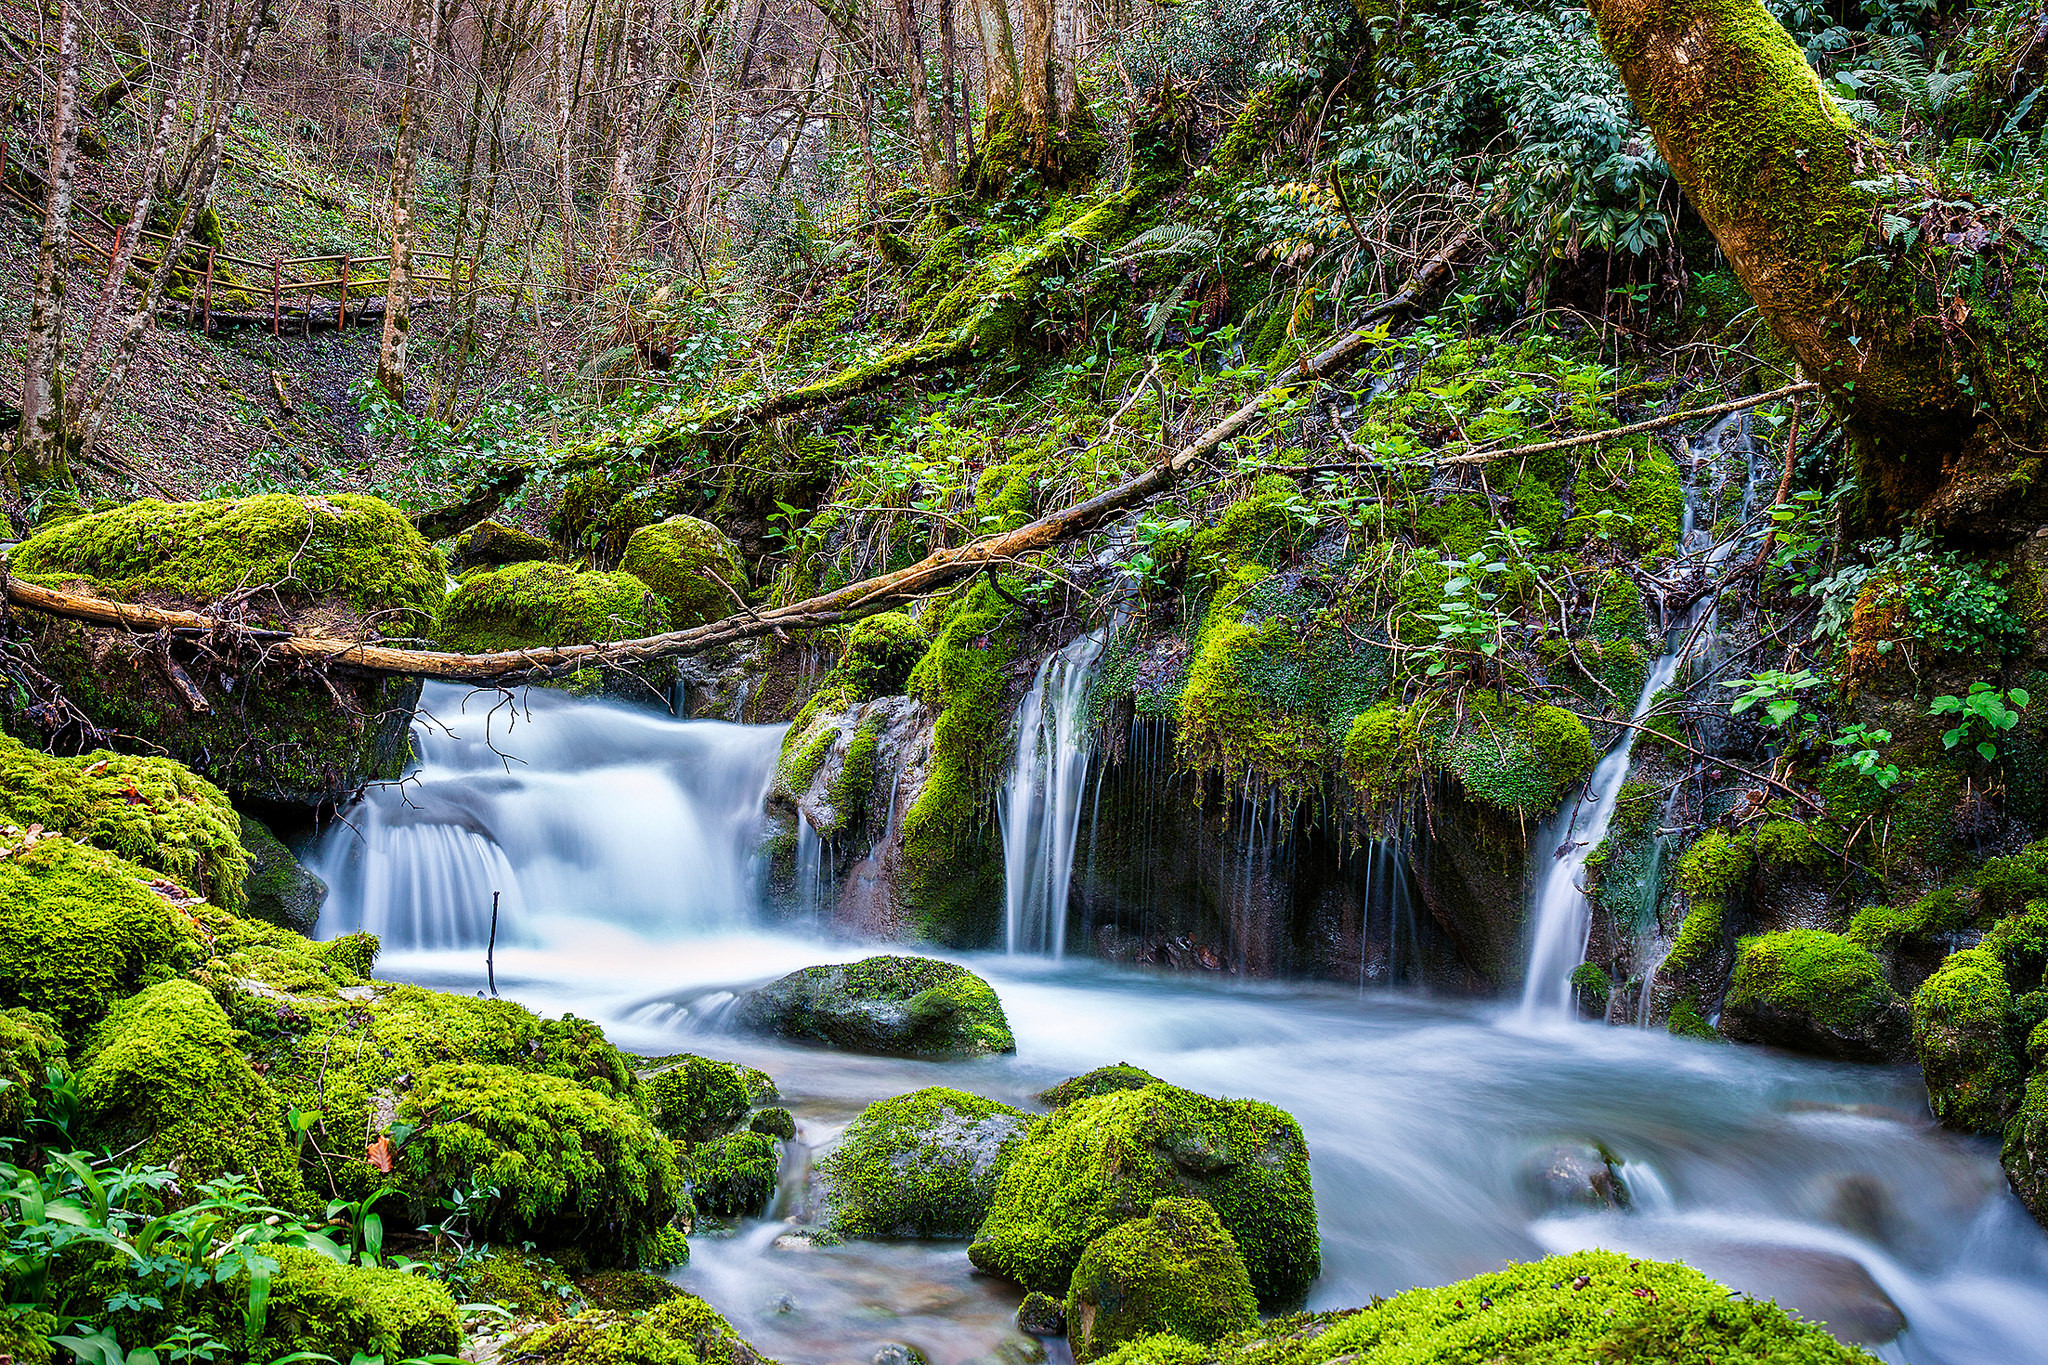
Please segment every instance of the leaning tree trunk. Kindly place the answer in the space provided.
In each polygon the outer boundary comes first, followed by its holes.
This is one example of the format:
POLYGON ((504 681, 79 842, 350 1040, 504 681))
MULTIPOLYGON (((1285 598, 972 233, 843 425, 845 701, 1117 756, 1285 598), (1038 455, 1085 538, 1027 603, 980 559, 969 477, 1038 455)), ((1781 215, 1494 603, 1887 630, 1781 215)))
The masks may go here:
POLYGON ((2040 270, 2010 254, 1996 209, 1936 204, 1935 179, 1857 128, 1827 94, 1791 37, 1757 0, 1588 0, 1601 40, 1674 173, 1776 337, 1822 387, 1857 442, 1872 513, 1891 519, 1925 507, 1949 524, 1964 525, 1993 503, 2024 495, 2014 458, 2042 437, 2040 270), (1987 274, 1997 280, 1988 290, 1968 281, 1987 274))

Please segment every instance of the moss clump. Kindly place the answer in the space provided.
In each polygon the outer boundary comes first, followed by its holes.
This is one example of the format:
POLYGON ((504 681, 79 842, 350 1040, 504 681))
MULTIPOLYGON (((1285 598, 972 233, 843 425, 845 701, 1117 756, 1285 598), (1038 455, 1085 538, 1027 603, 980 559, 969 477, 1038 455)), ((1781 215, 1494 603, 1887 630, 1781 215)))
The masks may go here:
POLYGON ((213 954, 193 974, 232 1009, 232 999, 271 991, 335 1002, 343 989, 365 985, 379 947, 376 936, 360 932, 324 942, 311 941, 298 933, 258 920, 237 918, 195 906, 195 912, 213 954))
POLYGON ((998 997, 985 981, 957 964, 916 957, 880 956, 849 964, 805 968, 746 995, 739 1002, 734 1018, 741 1028, 828 1043, 855 1051, 908 1056, 974 1056, 1014 1052, 1015 1043, 998 997))
POLYGON ((2018 1099, 2026 1072, 2023 1056, 2009 1030, 2014 997, 1995 951, 1981 945, 1953 954, 1915 992, 1912 1002, 1913 1040, 1927 1084, 1931 1109, 1942 1123, 1970 1132, 1996 1132, 2018 1099))
POLYGON ((793 1140, 797 1134, 797 1126, 793 1114, 785 1107, 772 1107, 756 1113, 748 1120, 748 1131, 786 1141, 793 1140))
POLYGON ((1675 871, 1681 889, 1695 899, 1724 900, 1738 889, 1751 870, 1754 860, 1754 849, 1748 841, 1735 838, 1725 831, 1713 829, 1700 836, 1679 861, 1675 871))
POLYGON ((400 510, 374 497, 346 493, 308 497, 267 495, 179 504, 146 499, 63 523, 24 541, 11 555, 12 572, 50 585, 86 579, 97 593, 125 601, 166 598, 197 606, 250 589, 247 606, 266 621, 280 602, 287 608, 331 601, 345 603, 359 612, 391 613, 376 624, 386 635, 417 635, 442 601, 445 575, 437 555, 400 510))
POLYGON ((1313 525, 1309 505, 1295 481, 1283 475, 1263 475, 1255 481, 1251 494, 1227 507, 1212 525, 1194 533, 1189 546, 1189 581, 1199 588, 1220 582, 1234 567, 1250 563, 1270 568, 1291 560, 1305 545, 1313 525))
POLYGON ((1861 1060, 1888 1060, 1904 1053, 1911 1026, 1906 1005, 1886 981, 1881 964, 1867 950, 1834 933, 1800 929, 1741 939, 1734 975, 1723 1006, 1720 1029, 1730 1037, 1837 1057, 1861 1060))
POLYGON ((1237 1246, 1209 1204, 1198 1199, 1170 1198, 1155 1201, 1147 1217, 1126 1222, 1090 1242, 1073 1274, 1065 1304, 1069 1338, 1076 1361, 1091 1361, 1130 1341, 1163 1331, 1185 1341, 1205 1344, 1257 1325, 1258 1303, 1237 1246))
POLYGON ((270 1202, 291 1209, 308 1203, 295 1152, 284 1135, 279 1098, 238 1050, 235 1031, 219 1005, 198 984, 172 979, 117 1004, 91 1036, 81 1056, 78 1076, 81 1110, 92 1132, 116 1151, 140 1144, 145 1161, 175 1169, 188 1191, 217 1176, 234 1172, 250 1177, 270 1202))
POLYGON ((746 568, 735 542, 711 522, 679 514, 632 532, 619 565, 621 571, 646 585, 665 605, 669 629, 683 629, 734 614, 744 607, 734 596, 747 591, 746 568))
POLYGON ((1306 1145, 1294 1120, 1282 1110, 1256 1101, 1215 1099, 1163 1084, 1101 1095, 1067 1106, 1033 1128, 1000 1178, 988 1218, 968 1253, 976 1266, 1046 1293, 1063 1293, 1089 1242, 1165 1197, 1188 1194, 1211 1203, 1243 1254, 1252 1285, 1269 1306, 1298 1298, 1321 1268, 1306 1145))
POLYGON ((325 884, 300 864, 291 851, 264 825, 245 816, 238 818, 241 844, 250 864, 244 883, 246 914, 283 928, 310 935, 317 928, 319 908, 328 892, 325 884))
POLYGON ((683 1342, 630 1313, 591 1312, 543 1327, 520 1338, 507 1350, 507 1358, 538 1365, 701 1365, 697 1357, 683 1342))
POLYGON ((761 1216, 774 1194, 781 1159, 775 1139, 767 1135, 746 1130, 687 1149, 687 1161, 679 1160, 689 1181, 695 1208, 701 1213, 728 1218, 761 1216))
POLYGON ((1569 790, 1591 773, 1595 759, 1590 734, 1580 717, 1557 706, 1502 704, 1488 694, 1476 701, 1466 725, 1439 733, 1434 746, 1435 761, 1458 778, 1467 793, 1485 804, 1528 818, 1554 811, 1569 790))
POLYGON ((239 838, 239 818, 220 789, 171 760, 97 751, 73 758, 55 758, 0 734, 0 826, 41 826, 176 878, 179 883, 231 910, 243 907, 248 859, 239 838))
POLYGON ((0 973, 0 1007, 21 1006, 49 1015, 68 1036, 81 1036, 117 999, 200 960, 202 953, 191 919, 171 903, 179 888, 154 889, 150 873, 109 853, 60 837, 46 837, 29 845, 0 838, 0 973))
POLYGON ((599 643, 660 633, 669 625, 665 610, 641 580, 627 573, 582 572, 565 565, 529 561, 469 575, 449 598, 434 628, 434 640, 441 648, 468 653, 486 653, 534 646, 599 643))
POLYGON ((487 519, 448 542, 444 551, 448 572, 459 575, 476 568, 494 568, 521 562, 551 559, 556 552, 552 543, 529 532, 487 519))
POLYGON ((1163 1081, 1140 1068, 1123 1062, 1095 1069, 1062 1082, 1038 1094, 1035 1099, 1051 1108, 1058 1109, 1085 1099, 1122 1090, 1143 1088, 1163 1081))
POLYGON ((910 1237, 971 1237, 985 1220, 998 1177, 1032 1122, 1029 1116, 1011 1107, 958 1090, 932 1087, 869 1105, 817 1167, 826 1182, 830 1228, 841 1236, 871 1238, 910 1237))
POLYGON ((1382 804, 1420 776, 1420 740, 1408 722, 1408 713, 1398 705, 1387 703, 1370 709, 1356 716, 1343 744, 1343 771, 1346 781, 1372 804, 1382 804))
POLYGON ((751 1102, 745 1068, 687 1053, 645 1079, 646 1106, 657 1127, 670 1138, 690 1143, 703 1143, 735 1131, 747 1117, 751 1102))
POLYGON ((773 1365, 766 1356, 738 1335, 724 1318, 702 1299, 688 1294, 681 1294, 652 1311, 645 1320, 648 1327, 684 1343, 704 1365, 773 1365))
POLYGON ((1586 1004, 1596 1011, 1604 1010, 1612 991, 1612 984, 1605 970, 1592 963, 1582 963, 1570 973, 1570 984, 1586 1004))
POLYGON ((907 613, 889 612, 866 618, 855 625, 849 635, 847 646, 836 668, 836 675, 858 701, 901 693, 929 644, 921 626, 907 613))
MULTIPOLYGON (((337 1359, 376 1354, 388 1359, 411 1359, 456 1353, 464 1341, 457 1306, 446 1288, 427 1276, 386 1269, 341 1265, 318 1253, 286 1246, 265 1249, 277 1259, 262 1338, 244 1345, 248 1359, 270 1360, 292 1351, 314 1351, 337 1359)), ((234 1281, 227 1287, 246 1296, 246 1281, 234 1281)))
POLYGON ((1667 1023, 1667 1031, 1675 1035, 1709 1041, 1718 1041, 1720 1036, 1702 1013, 1695 1001, 1688 997, 1682 997, 1673 1004, 1667 1023))
MULTIPOLYGON (((464 1302, 486 1302, 502 1306, 520 1320, 552 1322, 581 1311, 586 1305, 585 1292, 564 1269, 548 1259, 514 1248, 498 1245, 477 1259, 453 1258, 440 1262, 439 1275, 464 1302)), ((597 1303, 590 1306, 613 1307, 608 1303, 597 1303)))
POLYGON ((633 1264, 653 1251, 651 1245, 677 1214, 683 1187, 669 1145, 640 1113, 628 1104, 570 1080, 491 1064, 455 1063, 430 1067, 415 1080, 395 1109, 398 1120, 417 1126, 398 1155, 404 1186, 419 1212, 450 1190, 468 1183, 497 1188, 480 1221, 480 1232, 496 1240, 577 1246, 594 1265, 633 1264))
POLYGON ((51 1066, 64 1067, 66 1046, 53 1021, 44 1015, 18 1008, 0 1011, 0 1142, 22 1138, 35 1107, 35 1097, 46 1083, 51 1066))
POLYGON ((1643 1365, 1752 1365, 1868 1365, 1869 1355, 1834 1340, 1821 1325, 1800 1321, 1772 1303, 1743 1298, 1690 1267, 1635 1258, 1611 1251, 1585 1251, 1522 1264, 1441 1287, 1413 1289, 1363 1309, 1312 1315, 1290 1323, 1290 1332, 1257 1327, 1204 1348, 1164 1335, 1132 1343, 1107 1358, 1119 1365, 1331 1365, 1340 1359, 1380 1365, 1434 1365, 1438 1362, 1542 1361, 1547 1365, 1586 1365, 1625 1361, 1643 1365))

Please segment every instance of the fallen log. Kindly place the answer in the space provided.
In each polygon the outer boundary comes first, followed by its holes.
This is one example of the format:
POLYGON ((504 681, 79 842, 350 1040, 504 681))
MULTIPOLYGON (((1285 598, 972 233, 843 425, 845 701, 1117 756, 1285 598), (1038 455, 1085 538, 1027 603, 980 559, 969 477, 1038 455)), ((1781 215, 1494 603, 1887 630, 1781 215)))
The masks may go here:
POLYGON ((1289 366, 1255 396, 1185 445, 1114 488, 1020 527, 937 552, 910 566, 783 607, 758 609, 688 629, 632 640, 469 654, 399 648, 323 635, 247 630, 201 613, 126 603, 28 582, 0 571, 8 603, 30 610, 138 633, 168 632, 173 638, 230 640, 239 635, 258 647, 264 659, 289 659, 428 678, 479 683, 545 680, 592 668, 613 667, 705 652, 759 636, 846 624, 891 609, 983 571, 1063 544, 1168 491, 1186 470, 1253 427, 1260 417, 1300 384, 1321 379, 1385 338, 1379 322, 1413 307, 1450 273, 1454 260, 1479 236, 1480 223, 1459 233, 1420 269, 1405 289, 1365 312, 1345 335, 1319 353, 1289 366))

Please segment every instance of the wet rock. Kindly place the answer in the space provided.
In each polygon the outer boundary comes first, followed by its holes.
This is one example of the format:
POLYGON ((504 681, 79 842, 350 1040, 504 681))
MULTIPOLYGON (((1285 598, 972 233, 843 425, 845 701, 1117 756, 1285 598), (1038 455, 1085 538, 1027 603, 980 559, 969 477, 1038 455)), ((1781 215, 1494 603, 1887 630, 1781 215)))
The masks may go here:
POLYGON ((1034 1291, 1026 1294, 1017 1312, 1017 1325, 1020 1331, 1035 1337, 1060 1337, 1065 1335, 1067 1328, 1065 1305, 1062 1301, 1044 1293, 1034 1291))
POLYGON ((1579 1142, 1558 1142, 1533 1153, 1521 1170, 1521 1184, 1540 1210, 1549 1211, 1580 1209, 1626 1208, 1630 1202, 1627 1189, 1618 1178, 1611 1157, 1597 1145, 1579 1142))
POLYGON ((1214 1209, 1237 1243, 1255 1291, 1268 1306, 1290 1303, 1302 1294, 1321 1267, 1306 1144, 1294 1119, 1276 1107, 1249 1100, 1218 1100, 1161 1083, 1138 1090, 1121 1090, 1073 1103, 1034 1125, 1000 1179, 988 1218, 968 1253, 977 1267, 1046 1293, 1064 1292, 1089 1242, 1125 1221, 1144 1216, 1159 1198, 1200 1197, 1214 1209))
POLYGON ((1165 1331, 1192 1343, 1207 1343, 1257 1324, 1257 1300, 1236 1244, 1209 1204, 1198 1199, 1172 1198, 1156 1201, 1147 1217, 1126 1222, 1091 1242, 1072 1276, 1065 1306, 1069 1340, 1077 1363, 1095 1359, 1138 1337, 1165 1331))
POLYGON ((870 1359, 870 1365, 930 1365, 929 1358, 917 1347, 902 1343, 886 1343, 876 1350, 870 1359))
POLYGON ((448 542, 443 549, 449 573, 459 575, 475 568, 494 568, 516 563, 554 558, 555 548, 547 539, 493 520, 486 520, 448 542))
POLYGON ((304 868, 286 846, 264 825, 243 815, 239 820, 241 841, 249 859, 249 870, 243 886, 247 897, 246 912, 252 917, 310 936, 317 927, 319 910, 329 890, 322 880, 304 868))
POLYGON ((832 1231, 851 1237, 969 1237, 982 1226, 999 1178, 1033 1121, 1027 1114, 993 1101, 954 1089, 932 1087, 869 1105, 817 1166, 832 1231))
POLYGON ((1035 1096, 1039 1102, 1056 1109, 1081 1100, 1120 1090, 1141 1089, 1150 1084, 1162 1083, 1159 1078, 1140 1068, 1122 1062, 1109 1066, 1101 1067, 1053 1086, 1035 1096))
POLYGON ((853 1051, 889 1055, 936 1057, 965 1057, 1014 1052, 1015 1043, 996 993, 980 977, 954 964, 916 957, 874 957, 850 964, 806 968, 740 997, 733 1010, 735 1025, 743 1030, 825 1043, 853 1051))
POLYGON ((749 1131, 787 1141, 795 1138, 797 1130, 793 1116, 787 1108, 776 1107, 761 1111, 753 1115, 748 1124, 749 1131))
POLYGON ((1751 1286, 1758 1297, 1767 1296, 1783 1308, 1813 1322, 1824 1323, 1837 1339, 1864 1345, 1878 1345, 1891 1340, 1907 1327, 1906 1317, 1862 1265, 1851 1257, 1823 1249, 1726 1242, 1688 1243, 1686 1259, 1704 1273, 1730 1285, 1751 1286))
POLYGON ((1720 1031, 1730 1038, 1847 1060, 1882 1061, 1905 1057, 1911 1040, 1908 1005, 1891 987, 1878 960, 1865 949, 1837 935, 1819 930, 1793 930, 1745 938, 1740 941, 1735 969, 1720 1020, 1720 1031))

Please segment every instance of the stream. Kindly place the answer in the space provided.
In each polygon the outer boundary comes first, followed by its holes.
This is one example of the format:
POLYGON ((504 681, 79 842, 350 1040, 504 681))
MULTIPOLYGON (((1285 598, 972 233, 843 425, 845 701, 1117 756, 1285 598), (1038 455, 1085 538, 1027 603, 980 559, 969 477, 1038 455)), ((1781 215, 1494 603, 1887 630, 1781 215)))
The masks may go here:
MULTIPOLYGON (((750 844, 781 730, 684 722, 539 693, 515 718, 501 707, 484 742, 485 701, 436 685, 426 699, 438 730, 412 780, 377 790, 330 832, 315 861, 334 884, 322 932, 371 925, 387 935, 379 976, 468 993, 485 989, 483 924, 493 889, 507 902, 494 956, 498 990, 540 1011, 595 1018, 619 1046, 647 1055, 695 1050, 767 1069, 800 1123, 778 1209, 795 1206, 804 1167, 869 1101, 939 1083, 1021 1105, 1053 1081, 1120 1060, 1197 1091, 1269 1100, 1298 1117, 1310 1147, 1325 1262, 1308 1306, 1331 1309, 1496 1268, 1502 1261, 1594 1246, 1689 1262, 1752 1295, 1774 1297, 1903 1365, 2048 1362, 2048 1239, 2006 1188, 1993 1142, 1947 1133, 1930 1120, 1917 1070, 1829 1063, 1774 1052, 1524 1014, 1516 1006, 1305 982, 1251 982, 1110 968, 1081 957, 961 956, 1000 993, 1019 1043, 1015 1056, 949 1064, 866 1057, 720 1033, 716 1021, 729 992, 808 964, 866 956, 875 947, 763 931, 750 844), (1559 1143, 1605 1150, 1626 1193, 1627 1208, 1560 1206, 1538 1178, 1559 1143)), ((792 1365, 865 1365, 884 1342, 914 1345, 936 1365, 1032 1359, 1039 1351, 1011 1322, 1019 1290, 971 1271, 961 1243, 856 1243, 816 1249, 776 1217, 693 1238, 691 1260, 672 1277, 711 1302, 766 1353, 792 1365)))

